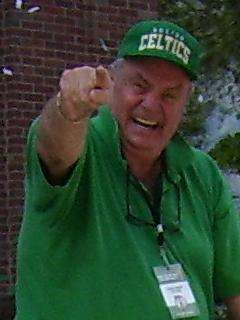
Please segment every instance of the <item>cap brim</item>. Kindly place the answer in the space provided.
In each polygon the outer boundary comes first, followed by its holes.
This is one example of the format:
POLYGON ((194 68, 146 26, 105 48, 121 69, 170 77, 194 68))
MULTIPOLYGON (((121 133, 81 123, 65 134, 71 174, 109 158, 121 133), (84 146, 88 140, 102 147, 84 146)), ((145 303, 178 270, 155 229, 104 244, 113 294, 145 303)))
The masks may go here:
POLYGON ((157 54, 153 50, 149 51, 145 51, 147 50, 140 52, 138 51, 125 54, 119 54, 118 56, 119 58, 131 57, 138 57, 136 56, 143 57, 153 57, 165 60, 170 62, 178 66, 182 69, 187 73, 191 80, 196 80, 197 78, 197 74, 193 72, 192 71, 192 70, 179 61, 175 56, 170 54, 169 52, 167 53, 164 51, 158 51, 157 54))

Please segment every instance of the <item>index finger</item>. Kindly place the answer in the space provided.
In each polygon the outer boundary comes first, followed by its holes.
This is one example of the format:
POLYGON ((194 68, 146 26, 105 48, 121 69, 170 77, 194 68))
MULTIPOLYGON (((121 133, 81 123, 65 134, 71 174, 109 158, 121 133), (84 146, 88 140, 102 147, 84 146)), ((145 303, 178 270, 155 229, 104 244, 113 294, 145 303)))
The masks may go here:
POLYGON ((110 86, 111 80, 108 72, 107 69, 102 66, 98 66, 96 69, 96 78, 95 87, 98 88, 102 88, 106 89, 110 88, 110 86))

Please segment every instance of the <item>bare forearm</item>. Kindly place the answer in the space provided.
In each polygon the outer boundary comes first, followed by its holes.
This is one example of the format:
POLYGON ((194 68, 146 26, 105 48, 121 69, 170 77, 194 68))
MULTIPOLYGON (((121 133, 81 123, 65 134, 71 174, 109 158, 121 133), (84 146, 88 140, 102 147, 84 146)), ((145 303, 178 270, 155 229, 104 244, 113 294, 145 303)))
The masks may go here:
POLYGON ((82 119, 78 119, 77 123, 68 120, 64 118, 56 104, 56 96, 55 98, 50 99, 43 111, 43 112, 40 118, 40 125, 37 145, 39 156, 47 168, 51 178, 57 181, 64 177, 68 172, 69 168, 76 162, 84 147, 85 140, 89 116, 82 119))
POLYGON ((51 182, 58 184, 61 183, 71 168, 83 151, 86 137, 89 118, 93 112, 100 105, 108 100, 108 90, 110 86, 110 79, 107 70, 100 66, 96 68, 86 66, 79 68, 75 68, 71 70, 65 70, 62 75, 60 81, 60 89, 59 94, 50 100, 44 109, 40 119, 40 124, 38 136, 37 147, 39 155, 47 170, 51 182))

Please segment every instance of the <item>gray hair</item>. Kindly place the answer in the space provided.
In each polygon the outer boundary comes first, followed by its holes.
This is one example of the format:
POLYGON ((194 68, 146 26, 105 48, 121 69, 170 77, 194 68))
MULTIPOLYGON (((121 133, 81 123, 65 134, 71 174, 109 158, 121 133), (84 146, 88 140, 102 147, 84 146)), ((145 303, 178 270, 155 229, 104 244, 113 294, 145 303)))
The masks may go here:
POLYGON ((119 58, 115 60, 109 65, 109 70, 112 71, 119 71, 122 67, 123 63, 125 59, 121 58, 119 58))

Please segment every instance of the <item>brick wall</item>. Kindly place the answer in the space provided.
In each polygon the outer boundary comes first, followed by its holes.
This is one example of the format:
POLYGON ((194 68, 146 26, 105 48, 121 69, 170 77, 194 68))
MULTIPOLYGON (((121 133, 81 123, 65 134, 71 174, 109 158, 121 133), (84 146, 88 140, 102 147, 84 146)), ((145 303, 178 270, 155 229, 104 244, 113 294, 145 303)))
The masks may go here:
POLYGON ((13 76, 0 73, 0 320, 11 319, 12 297, 12 291, 15 281, 15 273, 16 241, 21 221, 23 208, 23 176, 24 148, 28 126, 32 119, 38 115, 48 98, 57 92, 59 76, 64 69, 85 64, 94 66, 101 63, 105 65, 111 62, 116 52, 117 44, 123 33, 133 22, 147 18, 157 18, 159 0, 144 1, 140 0, 80 0, 76 1, 64 0, 53 0, 23 1, 22 9, 17 9, 14 1, 2 0, 0 4, 0 64, 2 68, 7 67, 11 68, 13 76), (40 6, 40 10, 29 14, 28 9, 34 6, 40 6))

